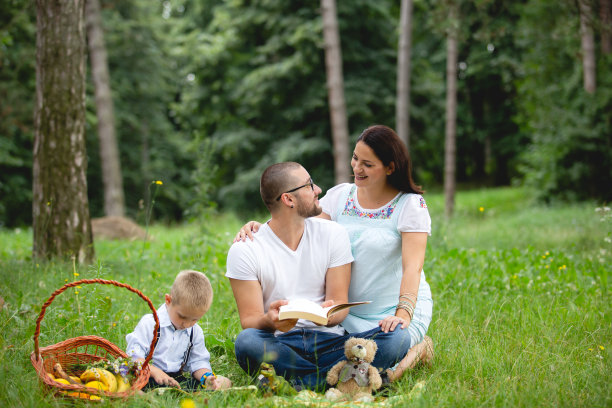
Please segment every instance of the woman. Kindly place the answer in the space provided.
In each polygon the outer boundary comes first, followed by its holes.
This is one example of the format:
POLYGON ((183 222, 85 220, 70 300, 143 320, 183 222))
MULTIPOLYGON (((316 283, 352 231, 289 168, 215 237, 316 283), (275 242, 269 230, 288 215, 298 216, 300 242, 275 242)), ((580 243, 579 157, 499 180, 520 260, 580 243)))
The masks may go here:
MULTIPOLYGON (((432 317, 433 299, 422 268, 424 261, 427 238, 431 231, 431 220, 420 187, 413 182, 411 171, 411 162, 407 148, 391 128, 377 124, 366 129, 358 138, 351 162, 355 180, 354 184, 344 183, 330 189, 320 202, 323 211, 321 217, 338 222, 346 228, 349 234, 354 258, 349 296, 349 301, 372 300, 370 304, 353 307, 342 325, 348 333, 364 332, 379 326, 385 332, 394 331, 394 349, 400 350, 405 357, 395 368, 387 371, 388 378, 392 381, 400 377, 406 368, 411 368, 420 361, 427 363, 433 356, 433 346, 430 338, 425 335, 432 317)), ((257 223, 249 222, 243 228, 235 239, 244 239, 259 228, 257 223)))

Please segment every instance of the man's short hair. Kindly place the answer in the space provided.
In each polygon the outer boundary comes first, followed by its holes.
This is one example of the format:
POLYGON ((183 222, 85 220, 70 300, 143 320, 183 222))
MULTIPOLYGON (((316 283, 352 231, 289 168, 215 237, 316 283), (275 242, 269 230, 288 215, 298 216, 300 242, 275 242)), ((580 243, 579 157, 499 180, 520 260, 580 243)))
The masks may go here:
POLYGON ((206 312, 210 308, 213 298, 213 291, 209 279, 201 272, 193 270, 182 270, 177 276, 171 288, 171 294, 172 303, 192 308, 205 308, 206 312))
POLYGON ((274 164, 268 167, 263 173, 260 180, 260 193, 263 201, 270 212, 278 205, 277 197, 284 192, 294 187, 291 183, 294 182, 294 177, 289 174, 293 170, 303 167, 298 163, 294 162, 283 162, 274 164))

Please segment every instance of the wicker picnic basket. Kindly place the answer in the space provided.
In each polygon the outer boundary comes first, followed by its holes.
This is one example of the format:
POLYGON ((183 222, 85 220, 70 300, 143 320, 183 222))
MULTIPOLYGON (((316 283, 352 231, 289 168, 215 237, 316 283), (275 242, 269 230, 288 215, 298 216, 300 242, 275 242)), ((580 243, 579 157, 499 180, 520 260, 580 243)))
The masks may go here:
POLYGON ((151 301, 141 292, 127 284, 111 280, 95 279, 85 279, 69 283, 54 292, 43 305, 37 321, 34 336, 34 351, 31 355, 31 361, 39 377, 45 385, 49 387, 59 394, 71 396, 77 398, 89 399, 91 395, 97 395, 101 397, 127 397, 141 389, 148 383, 150 375, 149 361, 152 358, 158 334, 159 322, 155 309, 151 301), (80 376, 83 370, 75 366, 111 358, 128 357, 126 353, 118 347, 104 338, 92 335, 75 337, 46 347, 39 348, 40 325, 47 308, 57 296, 69 288, 87 284, 97 284, 112 285, 124 288, 135 293, 145 301, 152 311, 155 322, 153 337, 149 352, 137 377, 133 380, 129 389, 123 392, 112 392, 99 390, 79 384, 63 384, 55 381, 48 376, 47 372, 53 372, 53 368, 56 363, 60 364, 64 371, 70 375, 80 376))

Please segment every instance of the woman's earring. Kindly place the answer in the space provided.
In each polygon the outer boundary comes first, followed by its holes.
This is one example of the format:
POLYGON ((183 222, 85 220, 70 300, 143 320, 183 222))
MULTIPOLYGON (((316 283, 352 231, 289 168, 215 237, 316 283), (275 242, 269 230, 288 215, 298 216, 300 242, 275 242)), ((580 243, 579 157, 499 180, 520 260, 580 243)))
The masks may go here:
POLYGON ((294 208, 294 205, 291 205, 291 208, 294 208))

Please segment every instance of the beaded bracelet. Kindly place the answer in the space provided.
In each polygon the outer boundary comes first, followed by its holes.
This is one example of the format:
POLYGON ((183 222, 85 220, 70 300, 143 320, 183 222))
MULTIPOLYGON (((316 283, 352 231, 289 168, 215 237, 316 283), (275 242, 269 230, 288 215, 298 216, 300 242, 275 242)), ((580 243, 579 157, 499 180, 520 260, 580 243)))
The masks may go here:
POLYGON ((418 297, 417 296, 417 295, 410 293, 402 293, 404 294, 400 294, 399 299, 405 298, 409 300, 414 299, 415 303, 418 297))
POLYGON ((398 305, 396 308, 396 312, 400 309, 405 310, 409 315, 411 320, 413 318, 414 310, 411 306, 402 304, 398 304, 398 305))
POLYGON ((202 376, 200 380, 200 385, 205 388, 207 388, 206 387, 205 383, 209 376, 210 377, 216 378, 216 374, 215 376, 214 372, 211 371, 209 372, 205 372, 202 376))
POLYGON ((397 308, 409 309, 413 311, 414 311, 415 307, 411 303, 407 302, 400 301, 396 307, 397 308))

